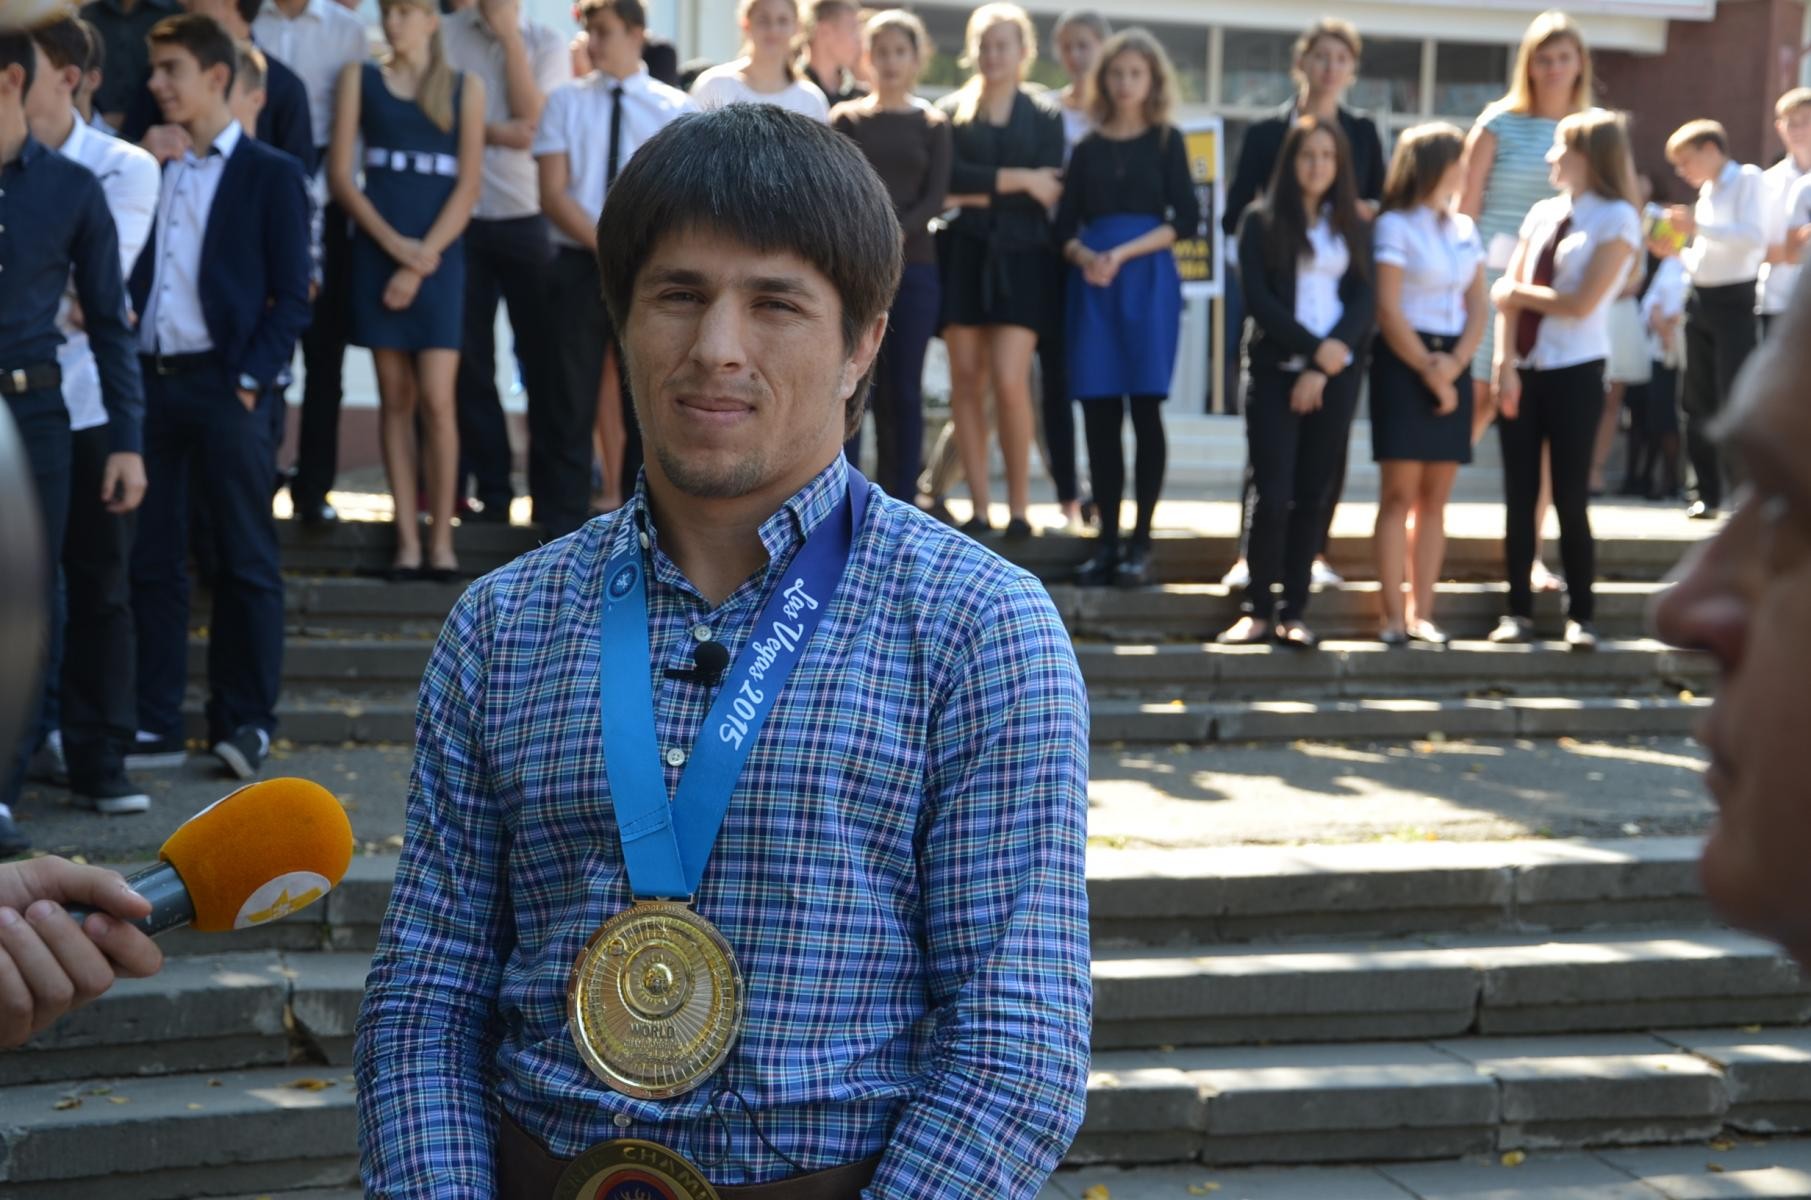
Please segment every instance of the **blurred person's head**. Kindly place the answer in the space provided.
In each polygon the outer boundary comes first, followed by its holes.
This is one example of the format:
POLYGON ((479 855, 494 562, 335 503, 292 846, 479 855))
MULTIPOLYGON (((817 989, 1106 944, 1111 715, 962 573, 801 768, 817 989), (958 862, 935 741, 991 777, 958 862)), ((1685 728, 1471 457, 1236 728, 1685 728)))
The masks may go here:
POLYGON ((148 87, 167 121, 180 125, 213 119, 225 108, 236 71, 238 53, 236 44, 221 24, 207 16, 185 14, 165 18, 153 27, 149 35, 151 76, 148 87))
POLYGON ((81 86, 90 45, 87 33, 76 18, 66 17, 33 29, 31 36, 37 50, 33 82, 25 100, 26 116, 33 135, 42 141, 60 146, 66 136, 77 92, 81 86))
POLYGON ((598 255, 606 305, 618 330, 651 482, 702 500, 769 494, 777 504, 830 462, 861 417, 869 378, 901 271, 901 233, 887 191, 852 141, 813 121, 770 105, 735 105, 674 121, 631 160, 610 190, 598 226, 598 255))
POLYGON ((260 11, 262 0, 181 0, 182 6, 186 12, 212 17, 221 23, 235 39, 243 40, 249 37, 251 23, 260 11))
POLYGON ((1811 87, 1796 87, 1784 93, 1775 104, 1775 130, 1787 152, 1799 164, 1811 163, 1811 87))
POLYGON ((1342 98, 1355 79, 1362 54, 1362 42, 1356 28, 1348 21, 1331 17, 1318 20, 1299 35, 1293 46, 1291 74, 1302 96, 1342 98))
POLYGON ((1526 115, 1558 106, 1568 112, 1580 112, 1592 104, 1593 79, 1591 59, 1582 32, 1567 14, 1556 9, 1539 14, 1527 27, 1517 52, 1508 93, 1492 107, 1526 115))
POLYGON ((456 74, 445 55, 441 32, 441 16, 433 0, 380 0, 380 13, 391 60, 420 64, 421 71, 416 90, 415 103, 438 129, 449 132, 454 125, 456 74))
POLYGON ((743 54, 756 61, 772 63, 777 61, 787 64, 789 71, 792 52, 800 30, 801 20, 796 0, 739 0, 738 19, 743 38, 743 54))
POLYGON ((1590 109, 1564 117, 1557 125, 1553 142, 1546 155, 1550 167, 1549 180, 1556 188, 1575 196, 1590 193, 1606 199, 1636 203, 1632 157, 1625 119, 1621 114, 1602 109, 1590 109))
POLYGON ((103 82, 105 69, 105 47, 97 29, 85 19, 76 18, 88 42, 88 53, 84 63, 82 80, 73 98, 74 104, 85 120, 93 117, 93 96, 103 82))
POLYGON ((1462 165, 1464 133, 1455 126, 1444 122, 1432 122, 1409 128, 1398 137, 1380 203, 1382 211, 1408 211, 1424 204, 1443 211, 1450 208, 1463 182, 1462 165))
POLYGON ((863 31, 864 46, 878 90, 886 93, 909 92, 917 83, 927 58, 933 51, 928 31, 920 19, 909 11, 893 9, 878 12, 867 21, 863 31))
POLYGON ((39 59, 39 52, 30 35, 22 31, 0 32, 0 121, 10 128, 24 121, 26 100, 32 88, 39 59))
POLYGON ((1028 14, 1016 4, 995 2, 982 5, 971 14, 965 29, 965 49, 959 64, 974 72, 960 90, 954 117, 961 123, 975 120, 984 89, 1015 88, 1023 81, 1035 61, 1037 43, 1035 29, 1028 14))
POLYGON ((255 132, 258 120, 267 102, 268 61, 262 51, 248 41, 241 41, 239 45, 239 53, 234 81, 228 97, 228 106, 234 118, 247 133, 255 132))
POLYGON ((862 26, 859 8, 850 0, 815 0, 808 7, 804 24, 804 37, 810 61, 827 66, 834 71, 852 70, 859 64, 862 51, 862 26))
POLYGON ((1177 91, 1174 68, 1158 40, 1143 28, 1131 28, 1111 37, 1100 49, 1090 82, 1091 115, 1096 126, 1103 126, 1132 113, 1148 125, 1167 126, 1172 118, 1177 91))
POLYGON ((1688 554, 1654 607, 1658 635, 1676 646, 1708 653, 1720 672, 1714 698, 1695 731, 1711 757, 1705 783, 1719 810, 1700 868, 1707 897, 1725 920, 1781 942, 1807 969, 1811 969, 1811 740, 1806 737, 1806 714, 1811 711, 1811 407, 1804 403, 1803 381, 1811 370, 1811 281, 1802 280, 1778 326, 1758 347, 1739 376, 1716 433, 1748 479, 1743 498, 1718 534, 1688 554))
POLYGON ((580 11, 585 28, 587 57, 593 69, 623 80, 635 74, 642 68, 642 55, 646 42, 646 13, 641 0, 581 0, 580 11))
POLYGON ((1110 24, 1104 16, 1092 9, 1077 9, 1066 12, 1059 17, 1053 29, 1052 45, 1058 60, 1073 85, 1079 90, 1083 88, 1094 67, 1100 48, 1112 34, 1110 24))
POLYGON ((1727 133, 1720 123, 1710 119, 1699 119, 1688 122, 1673 133, 1666 143, 1666 155, 1680 179, 1694 190, 1717 178, 1729 158, 1727 133))

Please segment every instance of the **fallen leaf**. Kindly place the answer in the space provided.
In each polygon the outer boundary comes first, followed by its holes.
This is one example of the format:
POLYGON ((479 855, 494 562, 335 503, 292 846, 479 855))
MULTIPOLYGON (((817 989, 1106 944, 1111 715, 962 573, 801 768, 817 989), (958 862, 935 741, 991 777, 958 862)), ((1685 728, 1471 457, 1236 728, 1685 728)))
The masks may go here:
POLYGON ((78 1097, 64 1097, 53 1102, 53 1110, 62 1111, 74 1109, 81 1106, 82 1100, 78 1097))
POLYGON ((218 1088, 223 1086, 223 1081, 217 1078, 212 1078, 207 1081, 207 1086, 211 1088, 218 1088))
POLYGON ((185 1107, 190 1111, 200 1111, 205 1107, 201 1104, 192 1102, 185 1107))
POLYGON ((1757 1034, 1762 1032, 1762 1026, 1758 1024, 1744 1025, 1739 1027, 1739 1031, 1748 1034, 1757 1034))
POLYGON ((1706 1165, 1707 1172, 1720 1174, 1725 1172, 1725 1168, 1717 1163, 1713 1162, 1706 1165))
POLYGON ((397 849, 401 849, 405 843, 402 835, 394 834, 384 838, 384 845, 391 848, 397 849))
POLYGON ((70 861, 79 865, 88 865, 89 861, 85 856, 78 854, 70 856, 70 861))
POLYGON ((1196 1185, 1190 1185, 1187 1190, 1192 1195, 1208 1195, 1221 1189, 1220 1183, 1210 1181, 1196 1185))
POLYGON ((122 1105, 131 1103, 130 1098, 121 1096, 110 1096, 106 1098, 110 1101, 108 1102, 118 1105, 122 1105))
POLYGON ((1733 1140, 1725 1138, 1719 1138, 1713 1140, 1708 1143, 1709 1147, 1720 1152, 1727 1152, 1734 1149, 1736 1144, 1733 1140))
POLYGON ((335 1085, 333 1081, 314 1078, 303 1078, 291 1082, 288 1086, 293 1089, 315 1092, 323 1091, 335 1085))
POLYGON ((1110 1190, 1104 1185, 1097 1184, 1089 1187, 1083 1193, 1082 1200, 1110 1200, 1110 1190))
POLYGON ((1503 1154, 1499 1160, 1504 1167, 1518 1167, 1526 1161, 1526 1155, 1524 1151, 1518 1150, 1513 1150, 1503 1154))

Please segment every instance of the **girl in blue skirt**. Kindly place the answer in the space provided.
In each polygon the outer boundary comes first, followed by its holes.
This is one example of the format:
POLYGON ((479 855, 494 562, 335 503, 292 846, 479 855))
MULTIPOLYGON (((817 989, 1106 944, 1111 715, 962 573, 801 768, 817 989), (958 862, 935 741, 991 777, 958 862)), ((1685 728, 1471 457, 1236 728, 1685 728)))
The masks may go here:
POLYGON ((1148 581, 1152 521, 1165 470, 1166 445, 1161 413, 1174 369, 1180 331, 1181 287, 1171 246, 1199 232, 1201 211, 1182 136, 1169 122, 1176 92, 1173 67, 1152 34, 1137 28, 1117 34, 1103 46, 1090 80, 1095 129, 1076 146, 1068 168, 1055 233, 1071 272, 1065 296, 1070 389, 1082 401, 1094 496, 1101 509, 1099 550, 1079 571, 1081 584, 1139 586, 1148 581), (1135 477, 1136 520, 1130 544, 1121 550, 1119 515, 1126 478, 1120 431, 1129 406, 1136 438, 1135 477))

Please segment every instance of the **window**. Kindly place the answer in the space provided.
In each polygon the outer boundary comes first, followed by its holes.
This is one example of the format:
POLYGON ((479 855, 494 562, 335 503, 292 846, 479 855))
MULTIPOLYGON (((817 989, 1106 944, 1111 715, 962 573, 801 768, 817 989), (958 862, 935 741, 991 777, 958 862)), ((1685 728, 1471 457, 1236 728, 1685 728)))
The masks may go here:
POLYGON ((1441 43, 1436 48, 1435 82, 1433 112, 1438 115, 1457 118, 1474 118, 1484 107, 1504 94, 1510 69, 1510 50, 1506 46, 1457 43, 1441 43))
POLYGON ((1347 102, 1349 106, 1377 114, 1421 112, 1421 68, 1423 45, 1422 41, 1375 38, 1364 38, 1363 54, 1356 81, 1348 93, 1347 102))
POLYGON ((1295 93, 1295 85, 1290 75, 1295 34, 1233 29, 1224 32, 1223 106, 1231 108, 1274 108, 1289 100, 1295 93))
POLYGON ((1177 101, 1184 104, 1198 104, 1207 101, 1207 69, 1209 53, 1209 31, 1205 25, 1167 25, 1140 22, 1136 24, 1150 31, 1169 56, 1176 72, 1178 88, 1177 101))

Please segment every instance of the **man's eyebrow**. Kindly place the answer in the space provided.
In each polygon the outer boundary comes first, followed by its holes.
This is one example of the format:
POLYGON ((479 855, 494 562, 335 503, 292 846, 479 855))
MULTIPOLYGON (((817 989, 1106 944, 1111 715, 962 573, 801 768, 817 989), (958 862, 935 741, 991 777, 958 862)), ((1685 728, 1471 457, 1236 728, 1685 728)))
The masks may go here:
POLYGON ((683 268, 671 267, 651 267, 647 272, 646 279, 649 284, 672 284, 695 287, 704 285, 707 281, 703 272, 683 268))
POLYGON ((765 294, 780 295, 801 298, 809 298, 812 293, 803 277, 782 275, 751 276, 740 281, 739 286, 743 291, 765 294))

